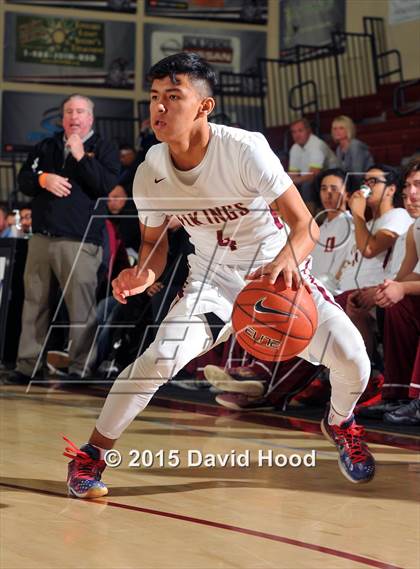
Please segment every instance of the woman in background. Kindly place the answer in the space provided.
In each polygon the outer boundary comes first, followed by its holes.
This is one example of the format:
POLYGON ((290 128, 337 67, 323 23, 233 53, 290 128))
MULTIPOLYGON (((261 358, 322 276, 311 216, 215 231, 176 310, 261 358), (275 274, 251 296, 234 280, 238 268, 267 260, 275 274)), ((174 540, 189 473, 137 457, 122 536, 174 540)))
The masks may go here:
POLYGON ((336 155, 345 171, 349 173, 364 173, 372 166, 374 162, 367 145, 361 141, 355 138, 356 128, 354 123, 351 118, 344 115, 342 115, 335 118, 332 122, 331 133, 333 139, 338 145, 336 149, 336 155))

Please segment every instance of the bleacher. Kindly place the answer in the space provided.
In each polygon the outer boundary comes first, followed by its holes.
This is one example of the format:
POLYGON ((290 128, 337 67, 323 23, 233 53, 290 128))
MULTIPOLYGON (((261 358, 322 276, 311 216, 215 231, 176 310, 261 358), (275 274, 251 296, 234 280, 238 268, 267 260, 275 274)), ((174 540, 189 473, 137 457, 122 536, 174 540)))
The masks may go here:
MULTIPOLYGON (((267 137, 274 151, 284 159, 291 144, 289 123, 304 115, 313 122, 315 132, 331 144, 330 130, 333 118, 339 115, 348 115, 357 125, 357 137, 368 144, 375 161, 397 166, 406 158, 420 150, 420 79, 405 81, 401 59, 397 50, 388 50, 383 19, 364 17, 361 33, 332 32, 330 44, 323 46, 298 45, 284 53, 279 59, 260 59, 255 73, 221 73, 216 99, 217 103, 216 112, 210 120, 238 126, 246 129, 262 131, 267 137)), ((138 101, 136 117, 96 117, 96 128, 100 134, 119 143, 137 143, 141 122, 148 118, 148 101, 138 101)), ((15 147, 12 140, 4 146, 0 161, 2 168, 0 179, 0 201, 15 201, 17 195, 16 174, 24 149, 15 147)))

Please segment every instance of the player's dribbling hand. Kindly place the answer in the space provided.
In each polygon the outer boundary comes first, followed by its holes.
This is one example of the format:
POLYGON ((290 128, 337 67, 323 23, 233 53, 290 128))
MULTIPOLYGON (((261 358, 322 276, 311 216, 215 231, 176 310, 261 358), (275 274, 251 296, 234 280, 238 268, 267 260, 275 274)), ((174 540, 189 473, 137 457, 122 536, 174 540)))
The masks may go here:
POLYGON ((127 304, 127 297, 139 294, 145 291, 153 282, 151 271, 145 270, 137 274, 138 270, 137 266, 122 271, 117 278, 112 281, 113 293, 114 298, 119 302, 123 304, 127 304))
POLYGON ((311 294, 310 287, 301 276, 298 268, 293 260, 288 262, 283 261, 283 262, 274 260, 274 261, 260 267, 255 271, 249 274, 245 278, 248 280, 256 280, 264 278, 266 280, 271 284, 275 283, 280 274, 282 274, 286 287, 291 289, 294 284, 297 287, 303 284, 311 294))

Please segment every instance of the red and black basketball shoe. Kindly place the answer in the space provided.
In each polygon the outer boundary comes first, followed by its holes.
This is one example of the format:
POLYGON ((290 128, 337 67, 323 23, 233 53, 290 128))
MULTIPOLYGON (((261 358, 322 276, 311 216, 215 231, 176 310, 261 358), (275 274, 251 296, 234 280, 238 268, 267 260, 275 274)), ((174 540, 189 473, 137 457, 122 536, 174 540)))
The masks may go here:
POLYGON ((321 423, 321 429, 324 435, 329 441, 335 445, 339 453, 338 463, 342 474, 350 481, 354 483, 365 483, 371 481, 375 474, 375 461, 373 456, 370 452, 364 438, 365 433, 364 428, 356 424, 353 415, 338 426, 328 424, 329 407, 321 423))
POLYGON ((67 486, 69 495, 79 498, 96 498, 104 496, 109 493, 106 486, 101 480, 101 476, 106 465, 104 461, 100 459, 100 450, 89 444, 83 445, 80 449, 66 437, 62 437, 70 446, 65 448, 64 456, 72 459, 68 466, 67 486))

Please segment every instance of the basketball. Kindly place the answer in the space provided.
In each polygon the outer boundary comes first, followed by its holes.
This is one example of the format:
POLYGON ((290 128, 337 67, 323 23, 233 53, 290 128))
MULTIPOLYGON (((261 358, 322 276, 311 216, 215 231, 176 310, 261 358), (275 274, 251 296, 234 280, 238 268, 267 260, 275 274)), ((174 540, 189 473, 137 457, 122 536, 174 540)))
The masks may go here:
POLYGON ((256 358, 268 361, 283 361, 288 360, 301 353, 311 340, 317 327, 318 317, 316 307, 312 296, 304 286, 287 288, 281 275, 273 285, 263 279, 251 282, 237 295, 232 314, 232 323, 238 343, 250 354, 256 358))

